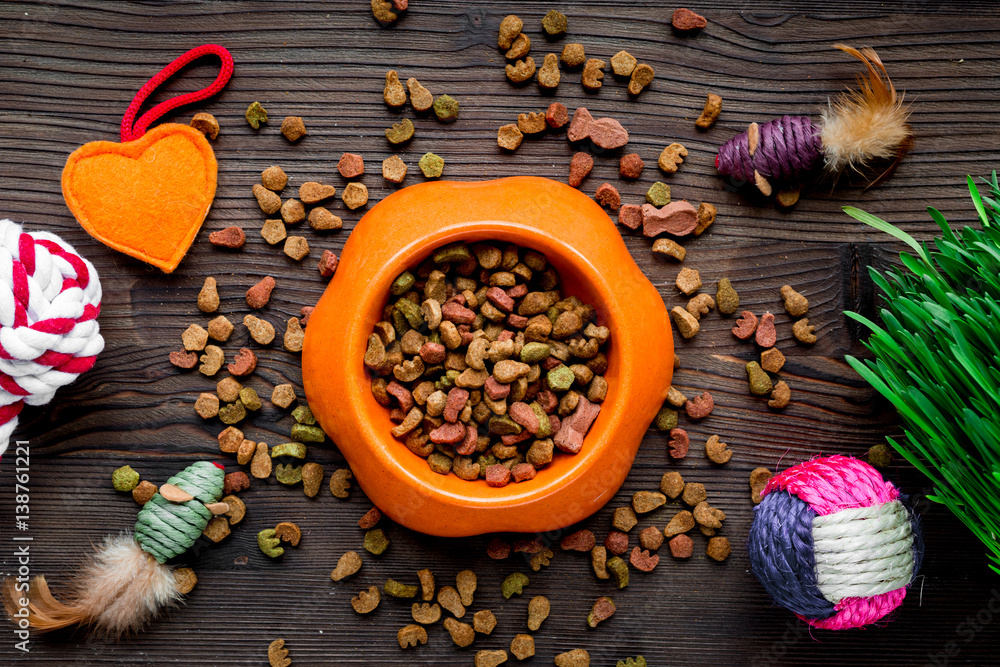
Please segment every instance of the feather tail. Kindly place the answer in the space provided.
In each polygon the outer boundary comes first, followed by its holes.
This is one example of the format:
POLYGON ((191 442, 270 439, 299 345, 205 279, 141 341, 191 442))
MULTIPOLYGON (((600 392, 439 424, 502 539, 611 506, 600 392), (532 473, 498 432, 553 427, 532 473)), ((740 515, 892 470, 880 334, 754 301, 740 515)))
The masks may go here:
POLYGON ((821 134, 827 170, 837 175, 849 168, 858 172, 875 160, 893 159, 893 163, 877 180, 881 179, 893 169, 911 143, 912 130, 907 123, 909 111, 903 102, 903 94, 898 94, 887 73, 884 65, 874 50, 867 48, 859 50, 842 43, 834 46, 859 60, 866 66, 866 75, 858 77, 858 89, 848 90, 832 101, 822 113, 822 127, 821 134))
POLYGON ((71 591, 65 603, 58 600, 51 594, 44 576, 35 577, 28 592, 17 591, 15 580, 7 579, 0 590, 7 613, 14 621, 18 612, 24 608, 22 602, 26 601, 30 626, 41 633, 77 625, 90 627, 100 634, 116 636, 139 631, 166 607, 174 605, 180 598, 172 568, 161 564, 141 549, 131 535, 109 537, 83 566, 71 584, 71 591))

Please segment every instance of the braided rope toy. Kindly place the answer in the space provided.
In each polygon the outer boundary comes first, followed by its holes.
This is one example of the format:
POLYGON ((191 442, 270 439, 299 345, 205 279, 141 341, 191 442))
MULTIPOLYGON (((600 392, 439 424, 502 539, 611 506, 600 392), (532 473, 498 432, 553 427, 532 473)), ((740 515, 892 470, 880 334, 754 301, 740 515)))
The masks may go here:
POLYGON ((28 588, 12 579, 5 580, 1 590, 4 607, 13 620, 26 619, 30 627, 42 633, 71 626, 89 626, 101 633, 118 636, 141 629, 164 609, 182 600, 181 582, 166 561, 185 552, 195 544, 213 516, 229 511, 229 505, 219 502, 223 495, 224 471, 220 465, 200 460, 169 479, 143 507, 137 517, 134 537, 127 534, 107 538, 71 582, 66 604, 51 595, 44 576, 35 577, 28 588))
POLYGON ((769 481, 755 510, 747 547, 753 572, 775 602, 787 608, 813 627, 835 630, 858 628, 881 619, 902 604, 906 590, 918 572, 924 549, 919 524, 900 498, 900 491, 869 464, 849 457, 833 456, 808 461, 783 471, 769 481))
POLYGON ((859 50, 837 43, 834 47, 860 60, 866 67, 867 77, 859 77, 859 89, 846 91, 822 110, 820 122, 816 123, 806 116, 783 116, 760 125, 752 122, 748 130, 726 142, 719 150, 715 162, 718 172, 754 184, 766 196, 772 195, 772 182, 798 185, 822 163, 827 173, 837 175, 848 169, 860 171, 873 161, 894 158, 893 164, 869 185, 873 185, 890 173, 905 151, 912 134, 906 122, 909 112, 891 81, 881 60, 872 48, 859 50))
POLYGON ((82 373, 92 368, 104 345, 98 325, 102 293, 99 277, 92 264, 77 253, 73 247, 55 235, 47 232, 24 232, 19 224, 0 219, 0 456, 6 450, 24 404, 36 406, 49 403, 59 388, 72 382, 82 373))

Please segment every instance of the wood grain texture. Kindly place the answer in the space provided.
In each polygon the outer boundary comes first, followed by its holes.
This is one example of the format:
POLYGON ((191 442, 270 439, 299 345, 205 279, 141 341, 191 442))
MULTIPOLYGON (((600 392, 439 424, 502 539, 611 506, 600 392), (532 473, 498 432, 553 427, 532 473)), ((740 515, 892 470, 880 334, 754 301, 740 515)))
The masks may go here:
MULTIPOLYGON (((750 572, 743 543, 752 517, 746 477, 755 466, 784 467, 819 453, 859 454, 898 430, 893 411, 844 363, 844 354, 863 354, 859 331, 841 313, 849 307, 873 316, 877 302, 864 266, 892 264, 900 248, 840 213, 841 205, 859 205, 926 239, 936 229, 923 210, 933 204, 956 225, 974 220, 963 179, 997 167, 999 15, 992 3, 716 2, 695 5, 711 22, 698 36, 677 36, 668 25, 673 6, 662 2, 576 2, 561 8, 571 19, 567 39, 549 43, 537 23, 548 7, 528 2, 417 0, 394 27, 379 28, 364 1, 127 3, 66 1, 0 4, 0 215, 60 233, 98 266, 105 292, 101 322, 107 345, 94 368, 43 408, 26 408, 18 434, 31 442, 32 573, 45 574, 59 595, 75 562, 105 535, 131 528, 138 507, 110 489, 109 473, 126 462, 155 483, 196 459, 221 460, 214 439, 222 425, 197 419, 192 404, 215 381, 173 368, 166 360, 187 324, 209 320, 194 305, 205 276, 217 277, 224 311, 238 326, 226 354, 248 344, 260 353, 258 371, 249 382, 266 398, 277 382, 302 383, 298 356, 247 342, 244 291, 266 274, 279 284, 263 316, 278 325, 318 299, 325 285, 314 266, 323 247, 338 252, 361 213, 334 206, 346 229, 322 233, 303 229, 314 251, 300 266, 256 233, 264 219, 249 192, 263 168, 280 163, 291 176, 290 191, 308 179, 344 185, 334 166, 344 150, 364 154, 372 204, 394 190, 378 173, 381 160, 396 151, 411 168, 405 184, 422 181, 415 163, 428 150, 446 158, 445 177, 464 181, 528 173, 564 180, 573 149, 559 133, 526 141, 515 154, 502 153, 495 144, 496 128, 555 100, 621 119, 648 168, 634 184, 617 178, 618 152, 599 156, 584 191, 611 181, 628 202, 638 202, 655 179, 670 183, 675 198, 716 203, 720 216, 709 232, 684 244, 709 293, 720 277, 731 277, 746 309, 775 312, 794 403, 778 413, 747 393, 744 366, 758 350, 731 337, 732 320, 710 313, 696 339, 676 343, 683 363, 675 384, 687 393, 712 391, 718 408, 708 420, 688 426, 693 454, 679 464, 667 463, 665 436, 650 430, 625 486, 609 505, 583 524, 603 539, 613 510, 641 489, 655 489, 667 468, 707 485, 713 504, 725 510, 734 553, 725 565, 707 561, 701 535, 691 562, 673 562, 667 553, 653 575, 634 572, 630 588, 616 593, 592 577, 586 555, 558 552, 550 568, 531 575, 525 597, 503 600, 498 585, 509 572, 528 569, 523 560, 491 561, 484 555, 487 537, 444 541, 387 525, 392 546, 349 581, 333 584, 328 575, 342 552, 362 546, 356 521, 370 506, 357 488, 345 502, 324 491, 313 501, 268 479, 244 493, 248 519, 221 545, 201 544, 186 557, 201 579, 188 601, 139 637, 115 643, 70 633, 33 641, 30 657, 14 652, 10 633, 0 633, 2 660, 45 665, 264 665, 269 641, 283 636, 297 665, 390 664, 471 664, 476 649, 504 649, 523 628, 531 595, 549 595, 554 611, 536 635, 536 664, 550 664, 555 653, 585 646, 598 666, 641 653, 654 665, 991 665, 1000 646, 989 603, 998 588, 978 544, 944 508, 927 502, 925 480, 905 465, 887 473, 916 498, 929 546, 922 576, 892 624, 862 632, 809 632, 786 611, 772 606, 750 572), (237 71, 225 92, 202 107, 220 120, 218 196, 202 232, 176 274, 169 277, 95 243, 71 218, 60 195, 59 176, 67 155, 85 141, 116 138, 121 114, 140 85, 184 50, 211 40, 232 50, 237 71), (857 75, 857 65, 829 46, 838 41, 875 46, 912 104, 916 147, 889 181, 874 190, 818 184, 791 211, 781 211, 717 176, 712 162, 717 147, 749 124, 785 113, 812 114, 857 75), (491 608, 500 620, 497 629, 465 650, 455 647, 440 624, 430 627, 428 645, 403 652, 395 644, 395 630, 409 622, 409 605, 387 599, 373 615, 361 618, 350 609, 349 597, 390 577, 411 583, 425 566, 444 584, 469 567, 481 580, 473 609, 491 608), (609 72, 599 94, 584 93, 577 72, 565 72, 555 97, 507 83, 495 44, 498 21, 512 11, 524 18, 536 60, 570 40, 584 43, 589 56, 606 59, 623 47, 657 70, 655 83, 634 102, 609 72), (407 147, 393 151, 381 133, 411 111, 390 112, 380 98, 387 68, 460 100, 462 116, 451 126, 416 116, 417 135, 407 147), (777 292, 787 282, 808 295, 819 341, 810 348, 795 343, 777 292), (255 533, 286 519, 303 528, 303 542, 275 563, 256 548, 255 533), (207 244, 206 232, 236 223, 248 231, 242 252, 223 252, 207 244), (691 151, 680 172, 666 177, 655 168, 657 153, 674 140, 691 151), (709 90, 724 97, 724 110, 715 128, 701 133, 692 125, 709 90), (592 600, 607 593, 620 605, 615 617, 594 631, 584 625, 592 600), (704 458, 703 442, 716 433, 736 452, 726 467, 714 467, 704 458), (303 115, 310 135, 293 147, 277 131, 283 115, 303 115), (259 133, 247 127, 242 112, 257 99, 273 118, 259 133)), ((672 285, 679 265, 651 254, 649 240, 626 232, 626 245, 670 307, 686 303, 672 285)), ((10 455, 0 466, 0 574, 13 571, 13 475, 10 455)), ((293 420, 268 403, 246 426, 247 438, 283 442, 293 420)), ((150 102, 208 85, 216 71, 206 63, 191 67, 150 102)), ((335 445, 309 450, 330 471, 344 464, 335 445)), ((643 518, 638 527, 665 525, 677 508, 669 506, 643 518)), ((191 110, 172 117, 187 123, 191 110)))

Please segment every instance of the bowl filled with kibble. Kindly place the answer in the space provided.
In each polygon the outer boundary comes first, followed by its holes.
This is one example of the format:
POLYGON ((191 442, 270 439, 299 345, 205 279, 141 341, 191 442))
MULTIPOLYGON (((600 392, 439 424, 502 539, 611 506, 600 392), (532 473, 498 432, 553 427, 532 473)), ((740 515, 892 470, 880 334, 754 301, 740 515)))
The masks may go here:
POLYGON ((538 532, 563 528, 587 517, 608 502, 624 481, 647 428, 668 393, 673 367, 673 346, 668 314, 659 294, 631 258, 614 224, 596 203, 572 187, 544 178, 516 177, 480 183, 427 182, 400 190, 373 207, 359 222, 346 243, 336 273, 310 317, 303 352, 303 379, 308 402, 319 422, 344 454, 361 488, 381 511, 406 527, 437 536, 462 536, 495 532, 538 532))

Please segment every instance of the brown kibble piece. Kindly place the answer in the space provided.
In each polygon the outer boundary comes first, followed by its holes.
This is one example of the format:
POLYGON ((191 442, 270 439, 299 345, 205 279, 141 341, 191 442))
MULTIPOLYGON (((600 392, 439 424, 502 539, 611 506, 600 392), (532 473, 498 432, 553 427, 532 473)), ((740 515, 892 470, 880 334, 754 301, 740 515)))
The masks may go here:
POLYGON ((706 550, 706 555, 716 561, 721 562, 727 560, 731 553, 731 546, 727 537, 712 537, 709 541, 706 550))
POLYGON ((169 355, 169 359, 170 363, 180 368, 187 369, 193 368, 198 362, 198 356, 195 352, 182 350, 177 351, 172 351, 169 355))
POLYGON ((773 373, 778 373, 784 365, 786 361, 785 356, 776 348, 772 348, 762 352, 760 366, 766 371, 773 373))
POLYGON ((381 594, 378 587, 373 585, 366 591, 360 592, 358 596, 352 598, 351 603, 353 609, 360 614, 366 614, 375 610, 379 604, 381 599, 381 594))
POLYGON ((718 435, 712 435, 706 442, 706 456, 714 463, 719 464, 723 464, 729 461, 733 454, 732 450, 728 449, 728 445, 720 440, 718 435))
POLYGON ((713 224, 717 213, 716 207, 709 203, 703 202, 699 204, 697 211, 698 222, 693 232, 695 236, 701 235, 707 228, 713 224))
POLYGON ((790 389, 785 381, 780 381, 775 384, 771 393, 771 398, 768 402, 768 405, 773 408, 780 409, 786 407, 790 401, 790 389))
POLYGON ((307 134, 303 119, 298 116, 288 116, 284 118, 281 127, 281 132, 289 142, 295 142, 307 134))
POLYGON ((274 245, 284 240, 287 235, 285 225, 283 221, 279 219, 271 219, 265 221, 261 229, 261 235, 269 245, 274 245))
POLYGON ((687 31, 701 29, 707 26, 707 20, 703 17, 688 9, 684 8, 680 8, 675 10, 672 16, 671 23, 676 30, 687 31))
POLYGON ((175 584, 175 588, 180 595, 185 595, 191 592, 197 583, 197 576, 193 569, 186 567, 175 569, 173 573, 175 584))
POLYGON ((386 0, 371 0, 371 8, 373 15, 381 25, 388 25, 396 21, 398 17, 397 14, 392 11, 393 5, 386 0))
POLYGON ((281 198, 273 192, 260 184, 255 184, 252 189, 255 197, 262 211, 266 214, 270 215, 276 213, 281 207, 281 198))
POLYGON ((300 261, 309 254, 309 249, 308 241, 304 237, 298 236, 289 236, 285 241, 283 252, 289 257, 297 261, 300 261))
POLYGON ((311 498, 318 495, 324 475, 324 469, 322 465, 314 462, 306 462, 302 469, 302 475, 303 491, 306 496, 311 498))
POLYGON ((250 482, 248 477, 244 471, 237 471, 228 473, 224 476, 223 493, 226 495, 234 494, 245 489, 250 488, 250 482))
POLYGON ((293 352, 301 352, 304 340, 304 332, 299 323, 299 318, 292 317, 288 320, 285 335, 284 333, 283 344, 286 350, 293 352))
POLYGON ((636 514, 644 514, 652 511, 662 506, 666 503, 666 499, 665 495, 658 492, 643 491, 639 491, 633 494, 632 501, 632 507, 636 514))
POLYGON ((522 83, 531 79, 534 75, 536 71, 536 66, 532 57, 529 56, 522 60, 518 60, 516 63, 506 65, 505 71, 509 80, 515 83, 522 83))
POLYGON ((686 457, 690 447, 689 437, 686 431, 680 428, 674 428, 669 431, 670 438, 668 445, 671 458, 676 459, 681 459, 686 457))
POLYGON ((214 375, 222 366, 224 362, 224 353, 222 349, 214 345, 206 345, 204 351, 200 358, 201 364, 199 367, 199 372, 210 377, 214 375))
POLYGON ((288 177, 281 167, 275 165, 263 170, 261 174, 261 181, 264 187, 275 192, 280 192, 287 185, 288 177))
POLYGON ((239 249, 245 244, 245 234, 241 228, 237 226, 231 226, 224 229, 213 232, 209 234, 209 240, 212 245, 234 249, 239 249))
POLYGON ((202 327, 193 323, 181 335, 182 340, 185 350, 190 351, 200 351, 205 349, 208 338, 208 332, 202 327))
POLYGON ((686 310, 699 320, 702 315, 706 315, 711 309, 715 307, 715 301, 710 295, 702 293, 694 296, 688 303, 686 310))
POLYGON ((281 384, 275 386, 271 397, 271 402, 277 406, 283 408, 287 408, 294 402, 296 398, 293 386, 290 384, 281 384))
POLYGON ((195 403, 195 410, 198 415, 204 419, 210 419, 218 415, 219 409, 219 399, 216 395, 207 393, 201 393, 195 403))
POLYGON ((619 165, 619 172, 621 177, 632 180, 638 179, 642 174, 644 167, 644 163, 640 156, 636 153, 631 153, 621 157, 619 165))
POLYGON ((255 453, 251 462, 251 474, 256 478, 261 479, 265 479, 269 477, 272 470, 272 461, 269 452, 269 447, 265 442, 259 442, 255 449, 255 453))
POLYGON ((400 629, 397 633, 397 642, 401 648, 415 647, 419 644, 426 644, 428 637, 426 629, 419 625, 409 624, 400 629))
POLYGON ((414 602, 411 607, 411 617, 418 623, 425 625, 433 624, 440 620, 441 614, 441 609, 439 605, 435 604, 430 604, 426 602, 422 603, 414 602))
POLYGON ((363 562, 361 557, 356 551, 348 551, 341 556, 336 567, 330 574, 332 581, 340 581, 356 573, 361 569, 363 562))
POLYGON ((626 533, 632 529, 637 523, 636 515, 632 508, 627 506, 617 508, 614 512, 612 523, 613 528, 626 533))
POLYGON ((683 490, 684 484, 682 476, 677 471, 669 471, 662 476, 660 483, 660 491, 672 500, 679 497, 683 490))
POLYGON ((703 501, 707 500, 707 492, 703 483, 690 482, 685 485, 681 498, 684 503, 692 507, 703 501))
POLYGON ((585 50, 582 44, 576 43, 569 43, 564 46, 560 56, 560 60, 566 67, 571 69, 580 66, 586 61, 585 50))
POLYGON ((385 83, 383 93, 383 97, 386 104, 392 108, 399 108, 406 104, 407 97, 406 90, 400 81, 396 70, 388 70, 385 76, 385 83))
POLYGON ((367 188, 363 183, 351 182, 345 188, 342 194, 342 200, 349 209, 354 210, 365 205, 368 201, 369 196, 367 188))
POLYGON ((275 328, 268 322, 255 316, 249 314, 244 317, 243 324, 248 330, 252 338, 258 343, 264 345, 270 344, 273 340, 275 336, 275 328))
POLYGON ((630 77, 637 64, 637 59, 627 52, 623 50, 611 57, 610 62, 613 72, 616 76, 623 77, 630 77))
POLYGON ((407 171, 407 166, 398 155, 393 155, 384 160, 382 164, 382 173, 384 178, 390 182, 398 184, 402 183, 405 178, 407 171))
POLYGON ((560 82, 561 78, 558 62, 558 56, 554 53, 550 53, 545 55, 542 66, 538 71, 538 83, 541 88, 547 90, 553 90, 557 88, 560 82))
POLYGON ((706 101, 702 113, 695 122, 696 126, 702 129, 707 129, 712 126, 721 112, 722 104, 722 98, 714 93, 708 93, 706 101))
POLYGON ((244 439, 237 448, 237 462, 241 465, 245 465, 251 461, 255 452, 257 443, 244 439))
POLYGON ((538 630, 543 622, 549 615, 551 607, 550 602, 546 596, 536 596, 529 602, 528 609, 528 616, 527 625, 528 629, 534 632, 538 630))
POLYGON ((785 285, 780 288, 780 294, 784 301, 784 305, 787 312, 793 317, 800 317, 804 315, 808 312, 809 304, 808 300, 801 294, 788 285, 785 285))
POLYGON ((228 518, 230 525, 235 525, 239 523, 245 518, 246 512, 246 506, 244 502, 235 495, 228 495, 222 498, 221 502, 227 506, 227 509, 224 513, 228 518))
POLYGON ((268 651, 268 658, 270 667, 289 667, 292 661, 287 657, 289 652, 287 648, 284 648, 285 639, 276 639, 269 644, 268 651))
POLYGON ((433 104, 433 94, 415 78, 409 78, 407 81, 407 87, 409 91, 411 104, 416 112, 425 112, 431 108, 433 104))
POLYGON ((693 316, 684 308, 676 305, 670 312, 673 317, 674 321, 679 333, 686 339, 693 338, 700 330, 700 324, 698 319, 693 316))
POLYGON ((518 634, 511 640, 510 650, 511 654, 519 660, 525 660, 535 655, 535 646, 533 636, 528 634, 518 634))
MULTIPOLYGON (((217 284, 215 278, 211 277, 206 277, 204 284, 198 295, 197 302, 198 308, 203 312, 210 313, 216 311, 220 304, 220 300, 217 289, 217 284)), ((206 330, 206 336, 210 335, 206 330)))
POLYGON ((659 208, 647 203, 642 205, 643 219, 643 234, 648 237, 655 237, 662 233, 668 233, 674 236, 685 236, 693 232, 697 225, 697 213, 695 208, 688 202, 684 200, 678 200, 659 208))
POLYGON ((609 208, 613 211, 617 211, 621 205, 621 198, 617 189, 608 183, 604 183, 598 187, 595 193, 595 198, 598 203, 609 208))
POLYGON ((499 27, 498 42, 498 48, 505 50, 510 48, 514 40, 521 32, 523 28, 523 21, 515 15, 507 15, 501 22, 499 27))
POLYGON ((556 102, 552 102, 549 106, 546 112, 546 121, 549 127, 555 129, 559 129, 565 126, 569 121, 568 110, 562 103, 556 102))
POLYGON ((233 362, 226 366, 231 375, 242 377, 251 374, 256 368, 257 362, 257 358, 253 351, 246 348, 240 348, 233 362))
POLYGON ((644 550, 656 551, 662 544, 664 540, 664 535, 656 526, 650 526, 639 532, 639 539, 640 545, 644 550))
POLYGON ((507 653, 503 650, 481 650, 476 653, 474 660, 474 667, 497 667, 507 661, 507 653))
POLYGON ((455 588, 450 586, 444 586, 439 589, 437 596, 437 601, 440 606, 448 611, 458 618, 462 618, 466 612, 465 606, 461 603, 461 596, 455 588))
POLYGON ((584 65, 584 69, 582 75, 582 84, 585 89, 591 91, 598 91, 602 86, 602 80, 604 76, 604 72, 605 62, 598 59, 588 59, 584 65))
POLYGON ((754 505, 760 504, 762 498, 762 494, 768 482, 772 476, 771 471, 763 467, 758 467, 751 472, 749 478, 749 483, 751 490, 751 500, 754 505))
POLYGON ((815 327, 809 324, 809 319, 808 318, 797 321, 793 325, 793 333, 796 339, 807 344, 813 344, 817 341, 817 337, 814 334, 815 327))
POLYGON ((687 532, 694 528, 696 524, 695 520, 691 512, 687 510, 681 510, 671 519, 664 531, 665 537, 670 538, 687 532))
POLYGON ((699 271, 685 267, 680 270, 675 280, 676 287, 683 293, 687 295, 692 295, 702 287, 699 271))
POLYGON ((503 560, 509 557, 511 550, 511 546, 506 542, 499 538, 493 538, 487 546, 487 553, 490 558, 496 560, 503 560))
POLYGON ((456 575, 456 589, 458 590, 462 604, 466 606, 471 606, 473 602, 473 597, 477 587, 477 576, 472 570, 463 570, 456 575))
POLYGON ((520 33, 513 41, 510 48, 505 52, 505 58, 509 60, 517 60, 522 58, 530 52, 531 42, 529 37, 525 33, 520 33))
POLYGON ((574 649, 570 651, 556 655, 554 659, 554 663, 556 667, 590 667, 590 657, 588 652, 583 649, 574 649))
POLYGON ((518 115, 517 128, 524 134, 529 135, 544 132, 547 126, 544 112, 531 112, 529 113, 522 113, 518 115))
MULTIPOLYGON (((622 204, 619 209, 618 222, 623 226, 633 230, 638 229, 642 223, 642 211, 640 206, 632 204, 622 204)), ((653 245, 654 252, 658 252, 663 249, 662 245, 658 246, 656 241, 653 245)), ((682 258, 685 251, 680 246, 676 246, 680 249, 682 258)))
POLYGON ((743 311, 732 331, 733 335, 742 340, 746 340, 753 336, 758 326, 758 321, 755 315, 750 311, 743 311))
POLYGON ((666 173, 676 173, 679 164, 683 163, 683 158, 688 155, 687 149, 682 145, 678 143, 672 143, 663 149, 658 159, 658 165, 660 169, 666 173))
POLYGON ((218 121, 212 114, 205 112, 200 112, 195 114, 190 122, 190 126, 205 134, 210 139, 215 140, 219 133, 220 129, 218 121))
POLYGON ((498 130, 497 139, 498 145, 503 149, 511 151, 515 150, 521 145, 523 138, 523 134, 519 129, 517 124, 509 124, 501 126, 498 130))
POLYGON ((591 551, 591 565, 596 577, 603 580, 610 578, 610 574, 606 571, 607 550, 605 546, 595 546, 591 551))
POLYGON ((405 118, 398 123, 393 123, 390 127, 385 130, 385 137, 390 144, 397 145, 402 144, 412 139, 415 133, 415 127, 410 119, 405 118))
POLYGON ((333 186, 310 181, 302 184, 299 189, 299 198, 303 204, 312 205, 331 198, 335 196, 337 189, 333 186))
POLYGON ((280 522, 274 527, 275 534, 280 540, 288 543, 292 546, 297 546, 301 539, 302 534, 300 528, 295 524, 291 522, 280 522))
POLYGON ((473 616, 473 624, 474 630, 478 633, 489 635, 496 626, 497 622, 496 618, 492 611, 488 610, 482 610, 477 612, 473 616))
POLYGON ((655 75, 654 69, 649 64, 641 63, 632 72, 630 81, 627 89, 629 94, 635 96, 640 94, 647 86, 651 84, 654 79, 655 75))
POLYGON ((249 306, 254 309, 264 307, 268 302, 272 292, 276 284, 274 278, 270 276, 267 276, 246 291, 246 301, 249 306))
POLYGON ((674 558, 683 559, 690 558, 693 553, 693 542, 689 536, 685 534, 679 534, 670 539, 668 544, 671 554, 674 558))
POLYGON ((685 403, 685 410, 689 418, 694 419, 702 419, 710 415, 714 408, 714 401, 712 395, 708 392, 703 392, 701 395, 689 400, 685 403))
POLYGON ((350 481, 353 477, 352 471, 348 468, 342 468, 334 471, 331 475, 329 486, 333 496, 341 499, 345 499, 349 497, 349 491, 351 487, 350 481))
POLYGON ((801 192, 801 186, 797 189, 787 189, 778 191, 775 196, 775 200, 778 205, 783 208, 792 208, 799 200, 801 192))
POLYGON ((449 633, 454 643, 460 647, 466 647, 472 644, 475 638, 475 632, 472 626, 449 617, 444 620, 443 626, 449 633))
POLYGON ((563 538, 560 542, 560 548, 565 551, 577 551, 584 552, 592 550, 597 542, 594 534, 591 530, 583 529, 575 532, 563 538))
POLYGON ((572 187, 578 187, 586 176, 590 173, 594 165, 594 160, 588 153, 582 152, 577 152, 571 157, 568 184, 572 187))
POLYGON ((145 505, 157 492, 157 486, 146 480, 142 480, 132 491, 133 498, 139 505, 145 505))
POLYGON ((304 206, 301 202, 295 199, 288 199, 282 205, 280 211, 281 218, 285 224, 290 225, 298 224, 305 220, 306 216, 304 206))

